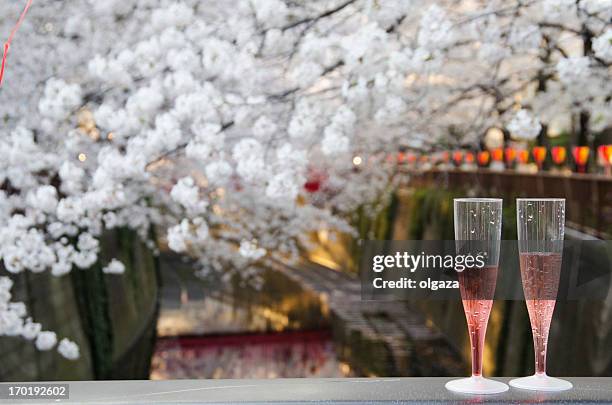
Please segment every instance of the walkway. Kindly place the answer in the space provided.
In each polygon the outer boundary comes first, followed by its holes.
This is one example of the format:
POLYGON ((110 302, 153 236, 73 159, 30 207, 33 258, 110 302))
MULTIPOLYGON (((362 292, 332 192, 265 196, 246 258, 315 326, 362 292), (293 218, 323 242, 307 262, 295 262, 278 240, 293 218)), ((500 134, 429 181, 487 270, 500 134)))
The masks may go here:
POLYGON ((460 375, 466 373, 465 366, 459 356, 442 334, 435 330, 418 311, 410 308, 407 303, 399 302, 365 301, 361 299, 361 289, 360 282, 356 277, 310 262, 304 262, 294 266, 272 261, 269 265, 276 270, 282 272, 305 287, 317 293, 325 304, 331 315, 334 341, 342 359, 358 370, 356 375, 432 376, 460 375))

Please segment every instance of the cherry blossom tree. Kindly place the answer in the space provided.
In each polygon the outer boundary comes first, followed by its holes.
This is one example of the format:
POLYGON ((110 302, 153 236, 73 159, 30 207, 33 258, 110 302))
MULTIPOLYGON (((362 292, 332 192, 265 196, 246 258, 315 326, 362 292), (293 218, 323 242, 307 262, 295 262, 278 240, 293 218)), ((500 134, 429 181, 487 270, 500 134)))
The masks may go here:
MULTIPOLYGON (((165 230, 169 249, 197 257, 202 273, 217 271, 228 277, 237 272, 257 283, 257 264, 267 258, 294 259, 308 243, 308 232, 319 229, 352 233, 351 214, 362 205, 372 214, 384 204, 396 178, 394 165, 386 158, 403 147, 430 149, 440 144, 477 143, 489 127, 501 127, 518 139, 533 139, 554 128, 572 129, 586 137, 611 125, 612 0, 427 1, 381 0, 284 1, 278 0, 171 1, 167 0, 76 0, 36 1, 15 44, 5 86, 0 111, 6 122, 1 142, 7 157, 0 164, 3 184, 0 196, 0 254, 9 273, 50 271, 60 277, 75 268, 88 268, 98 260, 99 236, 106 230, 124 226, 133 229, 156 250, 156 241, 150 239, 151 227, 165 230)), ((0 314, 12 313, 14 330, 30 337, 22 307, 10 312, 9 296, 0 314)), ((125 267, 116 259, 104 266, 108 274, 121 274, 125 267)), ((60 345, 61 351, 76 358, 70 341, 60 345)))

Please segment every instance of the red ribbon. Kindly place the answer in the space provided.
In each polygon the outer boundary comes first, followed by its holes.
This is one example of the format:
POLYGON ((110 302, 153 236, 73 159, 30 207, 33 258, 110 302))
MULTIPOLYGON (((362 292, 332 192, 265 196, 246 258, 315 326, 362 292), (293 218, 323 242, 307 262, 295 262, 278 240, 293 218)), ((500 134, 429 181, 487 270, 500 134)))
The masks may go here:
POLYGON ((16 24, 12 30, 7 41, 4 44, 2 61, 0 69, 0 87, 2 86, 7 58, 11 43, 16 33, 23 21, 31 5, 33 0, 28 0, 25 7, 22 12, 16 24))

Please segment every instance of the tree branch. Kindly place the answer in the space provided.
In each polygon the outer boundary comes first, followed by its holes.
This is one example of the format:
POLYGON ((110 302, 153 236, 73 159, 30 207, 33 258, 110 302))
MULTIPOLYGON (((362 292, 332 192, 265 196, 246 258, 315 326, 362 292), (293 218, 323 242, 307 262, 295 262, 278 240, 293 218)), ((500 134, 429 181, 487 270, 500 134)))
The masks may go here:
MULTIPOLYGON (((161 161, 172 156, 181 151, 187 147, 188 143, 183 143, 175 148, 164 153, 146 164, 145 169, 148 171, 152 166, 161 161)), ((220 133, 228 129, 234 125, 234 121, 230 121, 230 122, 223 124, 221 128, 220 133)))
POLYGON ((301 25, 309 23, 315 23, 322 19, 333 15, 344 9, 352 4, 356 3, 358 0, 348 0, 336 7, 328 10, 316 16, 304 18, 304 19, 296 21, 285 26, 281 28, 283 32, 294 28, 301 25))

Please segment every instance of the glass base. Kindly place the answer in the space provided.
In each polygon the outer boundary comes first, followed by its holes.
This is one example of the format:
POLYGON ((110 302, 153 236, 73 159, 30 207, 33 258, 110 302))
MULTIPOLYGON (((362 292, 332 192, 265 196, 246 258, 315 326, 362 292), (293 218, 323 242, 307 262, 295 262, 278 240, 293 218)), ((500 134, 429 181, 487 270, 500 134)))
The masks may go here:
POLYGON ((448 390, 459 393, 472 394, 493 394, 502 393, 508 391, 509 386, 501 382, 485 378, 481 376, 472 376, 472 377, 449 381, 445 386, 448 390))
POLYGON ((571 389, 574 386, 570 382, 560 379, 548 376, 545 374, 536 374, 532 376, 514 379, 509 382, 510 386, 520 389, 531 390, 555 392, 556 391, 563 391, 571 389))

